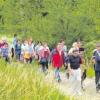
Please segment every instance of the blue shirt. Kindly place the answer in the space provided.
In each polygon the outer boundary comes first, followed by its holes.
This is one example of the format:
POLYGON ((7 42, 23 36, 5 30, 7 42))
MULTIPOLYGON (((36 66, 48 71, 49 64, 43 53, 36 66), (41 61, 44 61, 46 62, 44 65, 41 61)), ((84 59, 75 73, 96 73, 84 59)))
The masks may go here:
POLYGON ((95 62, 95 71, 100 71, 100 51, 95 51, 93 56, 95 60, 96 64, 95 62))
POLYGON ((2 48, 1 50, 3 57, 8 57, 9 53, 9 48, 2 48))
POLYGON ((14 48, 16 46, 17 42, 17 38, 15 37, 14 36, 13 42, 14 48))

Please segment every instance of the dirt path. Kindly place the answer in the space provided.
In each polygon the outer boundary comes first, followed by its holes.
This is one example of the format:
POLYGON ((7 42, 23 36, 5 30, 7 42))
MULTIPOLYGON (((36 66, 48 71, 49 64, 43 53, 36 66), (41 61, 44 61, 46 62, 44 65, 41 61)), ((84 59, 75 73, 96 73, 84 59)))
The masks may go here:
MULTIPOLYGON (((82 96, 75 96, 75 100, 100 100, 100 94, 96 93, 95 86, 95 79, 94 78, 88 79, 90 78, 87 78, 84 83, 85 87, 85 91, 82 91, 82 96)), ((58 82, 54 81, 53 74, 54 74, 52 70, 50 73, 49 71, 49 73, 46 77, 47 82, 49 79, 49 81, 52 85, 53 83, 55 87, 63 94, 69 96, 67 95, 71 95, 72 98, 71 85, 70 87, 70 82, 67 78, 65 74, 66 73, 61 73, 61 77, 62 81, 61 83, 56 83, 58 82)), ((71 100, 71 98, 69 99, 71 100)))

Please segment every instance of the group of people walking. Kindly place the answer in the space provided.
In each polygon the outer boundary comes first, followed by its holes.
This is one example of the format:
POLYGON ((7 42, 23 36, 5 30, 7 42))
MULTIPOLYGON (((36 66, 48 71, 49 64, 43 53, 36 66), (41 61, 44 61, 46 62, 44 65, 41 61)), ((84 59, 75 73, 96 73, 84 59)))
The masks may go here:
MULTIPOLYGON (((82 47, 82 43, 80 41, 74 42, 71 49, 67 50, 67 46, 65 45, 65 41, 63 39, 58 42, 55 46, 54 48, 50 49, 47 43, 47 42, 40 43, 42 42, 34 43, 32 39, 32 38, 27 39, 22 41, 19 40, 16 34, 15 34, 12 42, 12 46, 11 44, 10 46, 6 39, 2 39, 0 42, 0 52, 1 58, 4 58, 6 62, 10 63, 11 61, 11 59, 15 59, 16 61, 20 61, 27 64, 31 64, 34 60, 38 60, 38 61, 41 66, 42 71, 45 73, 48 71, 48 64, 52 64, 52 65, 54 69, 54 77, 57 82, 61 82, 60 70, 62 66, 64 66, 67 73, 67 77, 72 80, 73 86, 73 92, 77 94, 81 94, 81 89, 82 71, 82 65, 84 62, 84 48, 82 47)), ((99 42, 96 46, 96 49, 94 50, 93 57, 94 66, 96 83, 96 89, 98 93, 100 90, 100 55, 100 44, 99 42)))

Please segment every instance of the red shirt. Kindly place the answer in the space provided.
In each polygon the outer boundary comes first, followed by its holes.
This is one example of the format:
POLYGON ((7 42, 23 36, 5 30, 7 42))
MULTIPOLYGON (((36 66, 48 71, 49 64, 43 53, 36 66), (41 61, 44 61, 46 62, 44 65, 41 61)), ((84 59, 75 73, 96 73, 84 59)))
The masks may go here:
POLYGON ((52 65, 56 68, 61 68, 64 63, 64 52, 62 50, 60 55, 60 53, 59 53, 57 49, 55 49, 52 54, 52 65))

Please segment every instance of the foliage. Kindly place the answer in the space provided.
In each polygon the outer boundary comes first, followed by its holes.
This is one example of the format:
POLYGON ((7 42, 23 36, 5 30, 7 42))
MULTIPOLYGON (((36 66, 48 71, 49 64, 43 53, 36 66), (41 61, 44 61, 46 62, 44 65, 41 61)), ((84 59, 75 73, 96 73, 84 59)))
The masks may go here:
POLYGON ((94 39, 99 39, 100 37, 100 17, 99 10, 100 12, 99 4, 99 0, 0 0, 0 34, 11 34, 9 35, 16 33, 25 38, 27 36, 32 36, 34 40, 42 40, 40 41, 48 40, 48 42, 52 44, 56 41, 57 41, 61 38, 65 38, 67 44, 71 44, 74 41, 79 38, 87 42, 88 40, 88 42, 94 39))

